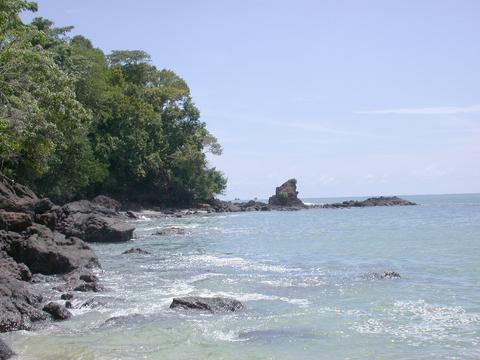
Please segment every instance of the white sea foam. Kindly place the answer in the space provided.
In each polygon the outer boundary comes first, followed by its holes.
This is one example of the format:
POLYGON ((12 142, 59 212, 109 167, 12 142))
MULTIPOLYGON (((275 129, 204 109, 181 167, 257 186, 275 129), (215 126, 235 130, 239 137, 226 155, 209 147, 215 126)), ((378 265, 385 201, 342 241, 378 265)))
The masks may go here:
POLYGON ((448 306, 429 304, 422 300, 417 301, 399 301, 395 302, 392 308, 385 310, 385 314, 380 318, 370 318, 352 327, 352 329, 360 333, 385 333, 396 337, 397 338, 409 339, 409 338, 426 341, 444 339, 454 340, 459 336, 459 332, 472 330, 480 324, 480 314, 476 313, 469 313, 459 306, 448 306))
POLYGON ((281 301, 296 305, 303 307, 307 307, 309 305, 309 301, 306 299, 293 298, 283 297, 273 295, 269 295, 257 293, 241 293, 219 292, 214 292, 207 290, 203 290, 199 296, 212 297, 218 296, 234 298, 242 302, 257 301, 281 301))
POLYGON ((212 255, 194 255, 189 257, 189 260, 195 263, 199 263, 204 264, 211 266, 222 267, 234 267, 249 271, 274 272, 279 273, 283 273, 287 272, 291 270, 299 270, 297 269, 290 269, 286 267, 278 265, 272 265, 268 264, 249 261, 240 257, 220 257, 212 255))
POLYGON ((302 277, 300 278, 289 278, 273 279, 263 280, 259 282, 263 284, 271 287, 280 288, 284 288, 297 287, 304 288, 320 286, 327 284, 324 280, 318 277, 302 277))

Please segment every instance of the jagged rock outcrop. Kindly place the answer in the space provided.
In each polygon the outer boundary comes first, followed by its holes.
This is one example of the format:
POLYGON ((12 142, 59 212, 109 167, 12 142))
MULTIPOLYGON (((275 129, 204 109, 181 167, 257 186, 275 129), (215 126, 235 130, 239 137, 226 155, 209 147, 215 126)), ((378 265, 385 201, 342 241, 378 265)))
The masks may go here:
POLYGON ((0 173, 0 209, 11 212, 32 212, 35 205, 38 201, 38 198, 34 192, 27 187, 23 185, 19 184, 0 173))
POLYGON ((379 197, 374 197, 361 201, 353 200, 345 201, 340 203, 336 203, 328 204, 321 205, 322 208, 340 208, 363 207, 388 206, 410 206, 417 205, 416 203, 400 198, 396 196, 388 197, 381 196, 379 197))
POLYGON ((43 299, 41 295, 31 289, 28 282, 18 280, 7 273, 1 272, 0 275, 0 332, 3 332, 22 329, 27 330, 31 328, 31 323, 37 321, 46 319, 46 314, 42 311, 39 308, 43 299))
POLYGON ((206 311, 214 313, 221 312, 232 312, 240 310, 244 308, 243 304, 239 301, 235 299, 231 298, 223 297, 183 297, 181 298, 174 298, 170 306, 171 309, 175 309, 177 308, 187 310, 195 310, 206 311))
POLYGON ((289 179, 283 184, 276 188, 275 195, 270 197, 268 202, 270 206, 281 207, 297 207, 301 208, 306 207, 304 203, 297 197, 298 193, 297 188, 297 183, 296 179, 289 179))
POLYGON ((34 224, 19 236, 15 233, 10 232, 0 231, 0 240, 5 246, 5 252, 18 263, 22 263, 26 265, 32 273, 39 273, 47 275, 58 274, 63 274, 81 267, 92 267, 99 266, 98 258, 90 247, 78 238, 72 237, 66 237, 64 234, 51 230, 45 226, 38 224, 34 224))
MULTIPOLYGON (((27 187, 16 183, 0 173, 0 332, 31 328, 32 322, 48 319, 47 311, 57 318, 69 318, 67 310, 60 306, 50 304, 42 308, 43 296, 31 287, 31 282, 44 281, 42 276, 51 275, 64 275, 66 291, 99 291, 103 288, 98 282, 98 278, 92 273, 92 269, 99 266, 98 258, 88 244, 79 238, 78 234, 88 239, 102 238, 96 232, 106 231, 105 238, 118 238, 116 232, 120 228, 114 222, 116 211, 115 204, 104 198, 96 199, 104 205, 93 204, 87 201, 68 204, 62 207, 57 206, 47 199, 40 199, 27 187), (88 211, 94 211, 92 225, 88 222, 67 222, 70 216, 85 215, 88 219, 88 211), (65 223, 70 225, 66 231, 65 223), (110 204, 111 209, 104 204, 110 204), (98 215, 100 219, 94 217, 98 215), (101 219, 105 216, 106 220, 101 219), (78 225, 79 229, 74 228, 78 225)), ((129 228, 130 235, 134 231, 129 228)))
MULTIPOLYGON (((122 242, 131 240, 133 236, 134 227, 124 221, 114 208, 108 208, 102 205, 85 200, 81 200, 64 205, 61 210, 60 218, 56 227, 58 230, 68 235, 77 237, 88 242, 122 242)), ((103 195, 102 203, 108 203, 103 195)))

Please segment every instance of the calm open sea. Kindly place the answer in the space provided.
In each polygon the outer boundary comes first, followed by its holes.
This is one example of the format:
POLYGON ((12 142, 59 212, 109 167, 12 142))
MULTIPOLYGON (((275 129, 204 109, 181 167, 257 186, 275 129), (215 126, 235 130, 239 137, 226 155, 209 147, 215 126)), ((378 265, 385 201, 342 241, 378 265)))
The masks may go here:
MULTIPOLYGON (((348 359, 480 359, 480 194, 463 195, 409 196, 404 198, 418 202, 421 206, 342 209, 317 209, 293 212, 269 212, 202 215, 180 218, 154 218, 153 214, 145 213, 142 220, 136 221, 136 240, 129 243, 94 245, 103 267, 100 275, 108 291, 98 294, 98 307, 74 310, 75 317, 71 321, 54 323, 30 332, 9 333, 3 338, 20 354, 19 359, 348 359), (246 307, 244 311, 228 315, 179 312, 168 309, 172 298, 185 295, 230 296, 243 302, 246 307), (187 228, 187 235, 157 236, 151 234, 167 225, 187 228), (401 279, 373 280, 365 274, 392 270, 401 274, 401 279), (148 250, 152 255, 119 255, 133 246, 148 250)), ((93 294, 84 294, 75 301, 90 298, 93 294)), ((306 199, 310 202, 323 203, 324 199, 306 199)))

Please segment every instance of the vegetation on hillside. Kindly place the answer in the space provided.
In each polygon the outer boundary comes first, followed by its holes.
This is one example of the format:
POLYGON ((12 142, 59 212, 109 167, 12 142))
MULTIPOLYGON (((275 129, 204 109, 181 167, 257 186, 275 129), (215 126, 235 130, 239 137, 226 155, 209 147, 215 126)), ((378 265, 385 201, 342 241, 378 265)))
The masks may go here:
POLYGON ((107 56, 83 36, 68 36, 73 27, 56 28, 51 20, 36 18, 29 24, 24 24, 18 15, 23 11, 37 11, 37 4, 22 0, 0 0, 0 171, 32 187, 41 194, 61 199, 107 193, 131 200, 170 204, 184 204, 211 199, 214 195, 223 192, 227 181, 219 170, 207 167, 206 152, 221 154, 221 147, 200 119, 200 114, 191 97, 189 89, 184 80, 170 70, 160 70, 151 64, 150 56, 143 51, 114 51, 107 56))

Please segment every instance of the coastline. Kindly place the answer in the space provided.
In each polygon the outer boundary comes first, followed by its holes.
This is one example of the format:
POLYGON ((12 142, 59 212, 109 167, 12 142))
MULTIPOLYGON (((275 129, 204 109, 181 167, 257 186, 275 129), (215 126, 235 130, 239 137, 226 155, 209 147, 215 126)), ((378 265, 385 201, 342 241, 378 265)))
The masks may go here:
MULTIPOLYGON (((102 280, 98 270, 101 265, 93 249, 88 243, 103 243, 128 242, 134 238, 132 220, 138 219, 141 213, 151 211, 159 218, 177 218, 202 214, 213 214, 264 211, 295 211, 320 208, 330 209, 335 208, 374 206, 409 205, 414 204, 397 198, 378 198, 337 204, 315 205, 306 205, 297 198, 296 183, 290 180, 279 187, 268 203, 251 200, 243 203, 215 200, 208 203, 200 203, 195 206, 170 208, 136 206, 125 208, 117 201, 101 194, 90 201, 80 200, 58 206, 47 199, 39 199, 33 191, 2 176, 0 184, 0 218, 1 222, 0 239, 2 263, 0 267, 0 302, 3 312, 0 318, 0 332, 31 329, 48 321, 57 321, 66 320, 72 317, 71 308, 83 308, 96 301, 94 297, 81 303, 72 304, 78 293, 95 293, 103 291, 102 280), (43 292, 38 292, 32 285, 40 283, 45 284, 43 292), (285 186, 290 188, 285 196, 285 186), (137 211, 128 210, 133 208, 137 211)), ((173 228, 166 228, 158 235, 181 234, 181 229, 173 228)), ((123 254, 146 254, 141 248, 132 248, 123 254)), ((174 299, 185 307, 191 306, 184 303, 188 300, 174 299)), ((193 302, 203 301, 207 303, 212 300, 207 299, 201 300, 197 299, 193 302)), ((243 308, 241 304, 233 308, 243 308)))

